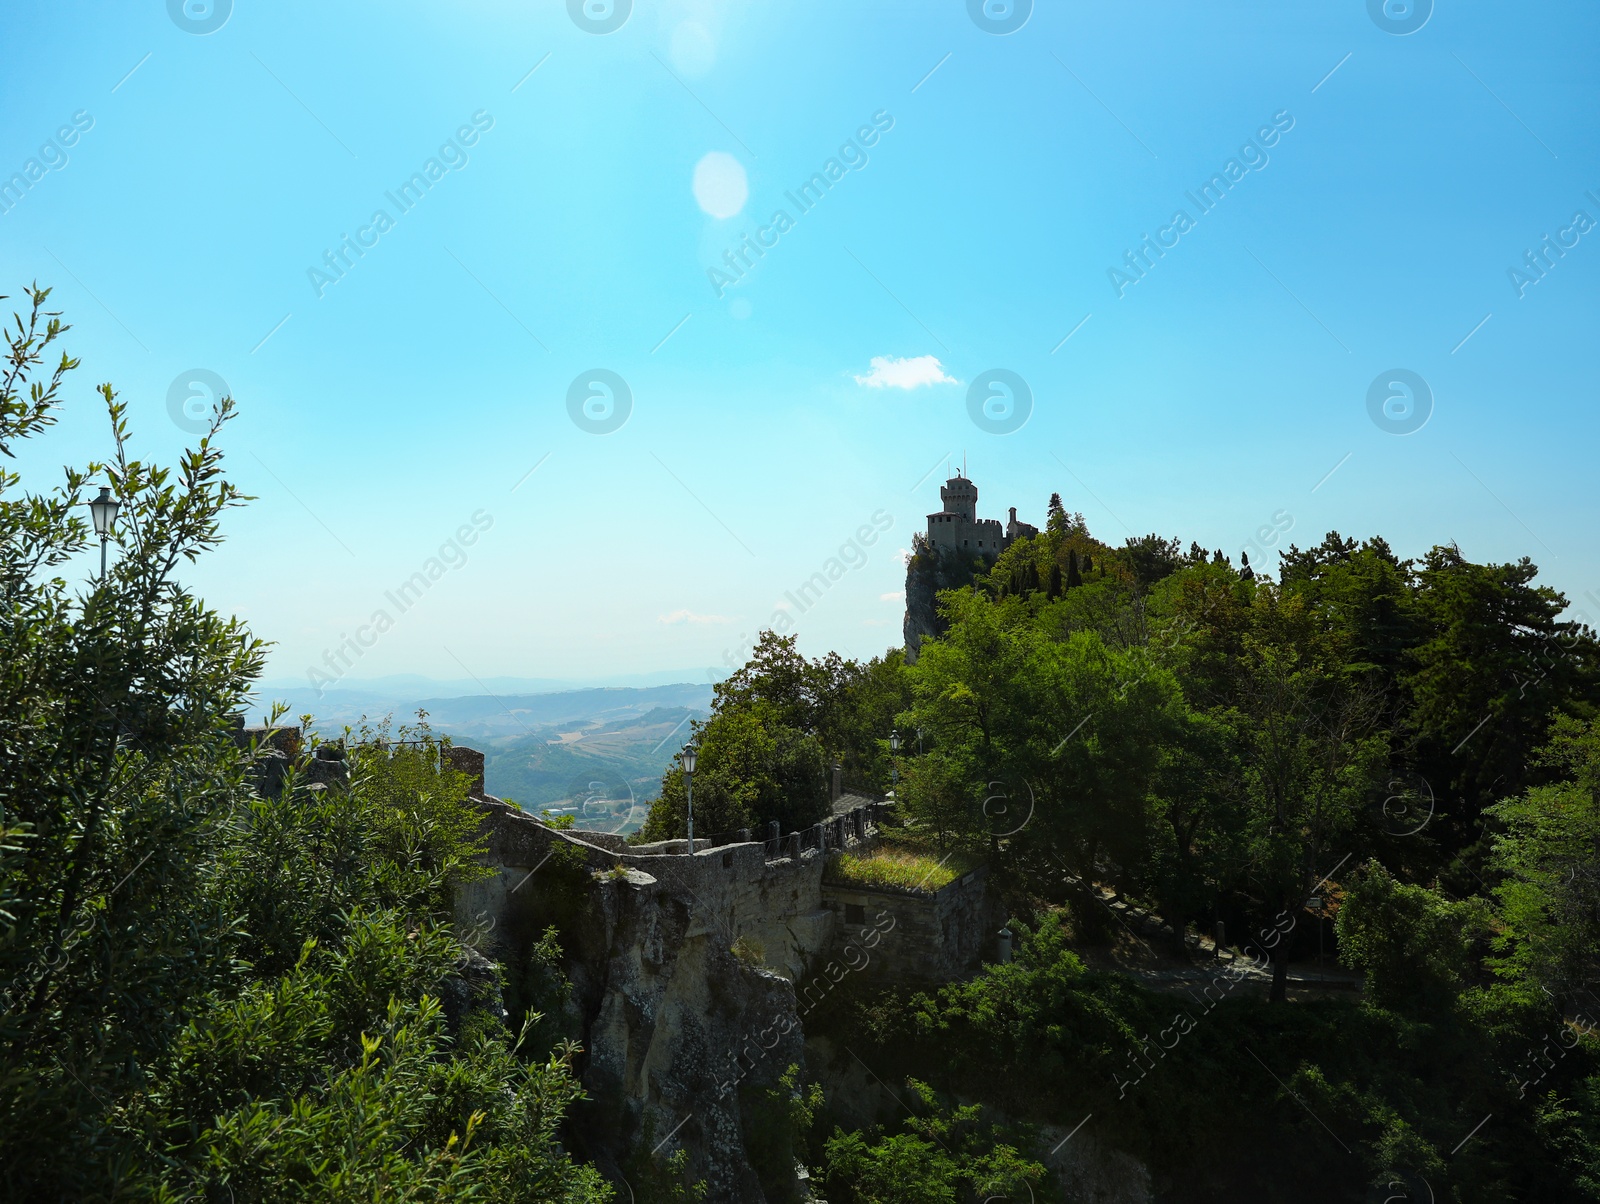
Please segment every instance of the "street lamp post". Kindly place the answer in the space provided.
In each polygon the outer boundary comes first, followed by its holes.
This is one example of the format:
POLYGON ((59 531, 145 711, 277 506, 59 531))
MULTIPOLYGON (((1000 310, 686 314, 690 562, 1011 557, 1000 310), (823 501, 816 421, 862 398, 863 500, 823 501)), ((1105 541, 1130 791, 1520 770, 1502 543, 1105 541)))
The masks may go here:
POLYGON ((897 732, 892 730, 889 742, 892 754, 891 769, 892 784, 891 793, 897 795, 898 769, 897 756, 900 746, 900 739, 897 732))
POLYGON ((687 798, 687 824, 688 851, 691 856, 695 852, 693 830, 692 783, 696 760, 696 751, 693 743, 684 747, 681 757, 684 772, 687 798))
POLYGON ((101 553, 100 579, 104 581, 107 565, 107 544, 113 523, 121 504, 111 494, 109 487, 102 486, 96 498, 88 503, 95 532, 100 537, 101 553))

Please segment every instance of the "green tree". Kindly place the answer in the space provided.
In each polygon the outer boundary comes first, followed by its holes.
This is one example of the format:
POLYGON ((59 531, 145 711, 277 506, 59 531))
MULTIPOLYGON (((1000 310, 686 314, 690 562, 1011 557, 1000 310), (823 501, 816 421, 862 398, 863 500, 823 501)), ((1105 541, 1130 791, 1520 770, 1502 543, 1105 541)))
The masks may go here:
POLYGON ((1408 655, 1414 667, 1402 681, 1409 703, 1407 725, 1415 734, 1417 767, 1441 796, 1460 800, 1454 843, 1463 847, 1475 838, 1469 825, 1486 806, 1548 778, 1550 766, 1529 756, 1548 741, 1554 714, 1591 715, 1600 699, 1600 651, 1592 633, 1577 623, 1558 619, 1567 600, 1551 588, 1532 583, 1538 570, 1526 557, 1513 564, 1473 565, 1452 546, 1432 549, 1418 569, 1415 607, 1425 634, 1408 655))
POLYGON ((948 1108, 926 1082, 908 1078, 906 1085, 914 1110, 900 1133, 886 1134, 836 1131, 825 1143, 826 1181, 830 1196, 845 1204, 912 1204, 1017 1198, 1016 1193, 1030 1193, 1046 1179, 1045 1166, 1025 1157, 1007 1141, 1004 1128, 982 1124, 982 1110, 977 1104, 948 1108))
MULTIPOLYGON (((787 724, 771 704, 758 702, 740 708, 724 707, 697 731, 698 750, 693 797, 697 838, 742 828, 756 829, 776 819, 785 833, 812 826, 826 814, 828 806, 827 766, 822 747, 817 738, 787 724)), ((649 841, 686 836, 688 799, 680 756, 663 779, 661 796, 653 802, 640 838, 649 841)))
POLYGON ((1102 855, 1136 874, 1146 859, 1152 783, 1163 756, 1178 700, 1174 678, 1143 649, 1111 649, 1094 631, 1076 631, 1059 640, 1049 635, 1056 625, 1015 598, 992 602, 974 590, 944 595, 950 626, 945 639, 928 642, 911 674, 914 703, 909 720, 934 736, 932 750, 908 773, 906 803, 911 814, 945 829, 953 822, 955 800, 963 794, 969 802, 967 840, 1004 837, 1011 854, 1032 862, 1035 875, 1059 882, 1064 862, 1074 874, 1093 879, 1102 855))
POLYGON ((1183 567, 1184 561, 1177 538, 1165 539, 1154 533, 1140 537, 1130 537, 1124 542, 1123 557, 1132 575, 1143 591, 1183 567))
POLYGON ((1488 809, 1500 830, 1494 835, 1492 865, 1501 878, 1495 890, 1504 927, 1497 937, 1496 969, 1503 977, 1526 988, 1540 987, 1564 1007, 1600 980, 1600 718, 1584 723, 1565 716, 1556 721, 1553 738, 1537 760, 1561 773, 1561 780, 1529 789, 1488 809))
MULTIPOLYGON (((223 477, 214 437, 233 410, 224 399, 208 431, 173 471, 130 458, 126 407, 103 385, 115 454, 46 492, 20 492, 20 475, 0 469, 0 771, 0 1119, 0 1195, 7 1199, 484 1200, 601 1201, 610 1195, 593 1170, 572 1164, 554 1138, 567 1105, 579 1097, 570 1047, 540 1061, 523 1055, 499 1016, 497 972, 455 933, 448 914, 454 886, 478 874, 464 777, 441 767, 435 742, 390 755, 355 749, 350 786, 309 787, 293 772, 282 793, 258 798, 245 780, 253 756, 235 746, 231 720, 261 662, 261 645, 237 622, 208 611, 184 586, 180 569, 218 543, 222 513, 243 499, 223 477), (88 543, 81 502, 92 479, 104 479, 122 507, 111 535, 119 553, 105 578, 74 587, 88 543)), ((49 432, 72 358, 38 371, 64 328, 34 288, 27 317, 16 316, 0 381, 0 452, 49 432)))
MULTIPOLYGON (((109 463, 68 470, 48 492, 19 492, 19 474, 0 471, 0 748, 0 827, 9 832, 11 898, 0 920, 0 1181, 5 1194, 90 1197, 99 1191, 118 1147, 109 1112, 171 1043, 198 999, 225 977, 231 916, 196 901, 222 812, 239 789, 239 768, 225 726, 261 660, 260 645, 238 624, 207 611, 180 582, 178 569, 218 542, 220 515, 242 498, 223 478, 213 437, 232 410, 225 400, 210 429, 173 471, 129 458, 126 407, 107 384, 99 389, 108 410, 114 456, 109 463), (104 580, 83 581, 89 533, 81 512, 92 481, 105 480, 122 507, 111 537, 118 553, 104 580)), ((15 458, 21 441, 45 435, 56 420, 63 380, 78 362, 65 354, 42 368, 66 328, 48 308, 48 290, 34 288, 7 333, 8 352, 0 380, 0 452, 15 458)))
POLYGON ((1422 1016, 1450 1010, 1467 982, 1473 948, 1488 930, 1488 915, 1481 903, 1452 901, 1424 885, 1402 883, 1374 861, 1355 876, 1342 901, 1336 921, 1341 960, 1366 972, 1366 997, 1375 1005, 1422 1016))
MULTIPOLYGON (((711 718, 693 729, 699 750, 693 790, 697 833, 706 835, 778 821, 785 833, 810 826, 828 814, 831 765, 842 764, 847 782, 886 789, 890 770, 887 738, 897 715, 909 701, 903 654, 897 651, 863 664, 833 654, 811 661, 798 652, 795 637, 763 631, 748 662, 715 688, 711 718)), ((653 804, 640 838, 652 841, 685 835, 687 799, 681 767, 676 764, 664 775, 661 795, 653 804)))
POLYGON ((1302 915, 1307 896, 1338 866, 1338 857, 1383 778, 1387 752, 1387 737, 1376 729, 1377 714, 1373 696, 1331 673, 1292 641, 1272 644, 1251 640, 1246 643, 1236 724, 1243 738, 1243 791, 1247 808, 1245 834, 1252 882, 1266 903, 1260 919, 1275 931, 1256 943, 1268 946, 1273 966, 1272 1000, 1285 1000, 1289 946, 1285 936, 1302 915))

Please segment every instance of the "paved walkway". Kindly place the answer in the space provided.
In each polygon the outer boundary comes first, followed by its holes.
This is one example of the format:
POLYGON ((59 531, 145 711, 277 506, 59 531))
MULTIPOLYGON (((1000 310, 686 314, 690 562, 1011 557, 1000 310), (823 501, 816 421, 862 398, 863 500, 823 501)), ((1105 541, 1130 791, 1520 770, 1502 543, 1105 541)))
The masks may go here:
MULTIPOLYGON (((1188 934, 1184 941, 1190 959, 1184 959, 1174 952, 1177 938, 1172 928, 1160 916, 1118 898, 1107 888, 1090 886, 1129 939, 1123 951, 1079 951, 1091 968, 1120 972, 1153 990, 1184 993, 1205 986, 1224 968, 1239 981, 1271 986, 1272 968, 1227 946, 1218 954, 1213 938, 1188 934)), ((1302 998, 1330 991, 1360 992, 1364 982, 1363 976, 1329 960, 1320 968, 1314 962, 1290 963, 1286 981, 1292 993, 1302 998)))

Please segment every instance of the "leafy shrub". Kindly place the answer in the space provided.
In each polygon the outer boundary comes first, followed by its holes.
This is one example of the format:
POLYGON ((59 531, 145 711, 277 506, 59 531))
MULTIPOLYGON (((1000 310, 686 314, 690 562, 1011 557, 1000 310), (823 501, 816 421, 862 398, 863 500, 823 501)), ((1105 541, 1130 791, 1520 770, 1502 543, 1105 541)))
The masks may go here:
POLYGON ((695 1181, 689 1178, 687 1150, 679 1149, 668 1155, 658 1154, 653 1124, 647 1119, 632 1153, 624 1165, 624 1175, 634 1204, 702 1204, 709 1187, 703 1180, 695 1181))
POLYGON ((822 1089, 815 1083, 808 1088, 801 1086, 799 1065, 791 1063, 780 1077, 778 1086, 770 1088, 742 1084, 740 1092, 741 1125, 747 1157, 769 1201, 792 1199, 795 1191, 796 1150, 823 1102, 822 1089))
POLYGON ((944 1107, 928 1084, 910 1078, 906 1084, 914 1110, 901 1132, 887 1135, 836 1130, 825 1146, 826 1181, 830 1199, 842 1204, 952 1204, 961 1199, 1018 1199, 1024 1191, 1033 1199, 1042 1198, 1034 1191, 1046 1180, 1046 1167, 1022 1156, 999 1126, 982 1124, 980 1106, 944 1107))
POLYGON ((1336 922, 1342 960, 1367 972, 1366 989, 1368 998, 1377 1005, 1422 1015, 1452 1006, 1464 984, 1463 971, 1475 935, 1488 929, 1488 911, 1480 905, 1451 901, 1425 886, 1401 883, 1375 862, 1366 867, 1347 892, 1336 922))

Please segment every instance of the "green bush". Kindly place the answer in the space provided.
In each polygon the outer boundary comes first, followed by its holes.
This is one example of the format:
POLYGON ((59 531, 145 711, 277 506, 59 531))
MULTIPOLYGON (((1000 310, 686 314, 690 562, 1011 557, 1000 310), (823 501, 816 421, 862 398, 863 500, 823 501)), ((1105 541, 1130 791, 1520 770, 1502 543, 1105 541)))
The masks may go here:
POLYGON ((1375 1004, 1421 1015, 1452 1006, 1465 983, 1463 972, 1474 940, 1488 932, 1488 910, 1480 904, 1451 901, 1424 886, 1401 883, 1374 862, 1353 881, 1339 910, 1336 925, 1342 959, 1349 965, 1366 970, 1366 995, 1375 1004))
POLYGON ((913 1110, 901 1132, 889 1134, 835 1131, 825 1144, 825 1177, 830 1199, 842 1204, 955 1204, 959 1200, 1021 1199, 1024 1192, 1033 1200, 1052 1198, 1044 1165, 1024 1157, 1008 1139, 1010 1135, 1000 1126, 982 1123, 980 1106, 945 1107, 929 1085, 913 1078, 905 1082, 913 1110))
POLYGON ((632 1204, 702 1204, 709 1187, 703 1180, 696 1181, 689 1178, 687 1150, 679 1149, 666 1156, 658 1152, 653 1123, 647 1120, 630 1156, 624 1165, 624 1174, 631 1196, 632 1204))
POLYGON ((799 1065, 791 1063, 780 1077, 777 1087, 768 1088, 744 1084, 739 1091, 741 1125, 747 1157, 769 1201, 784 1201, 794 1197, 796 1154, 823 1101, 821 1086, 814 1084, 806 1087, 801 1084, 799 1065))

